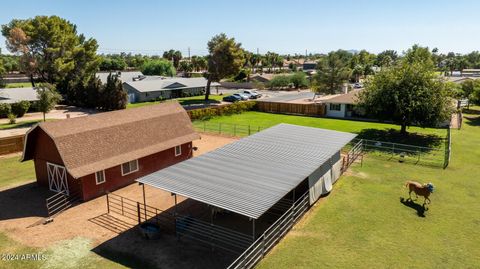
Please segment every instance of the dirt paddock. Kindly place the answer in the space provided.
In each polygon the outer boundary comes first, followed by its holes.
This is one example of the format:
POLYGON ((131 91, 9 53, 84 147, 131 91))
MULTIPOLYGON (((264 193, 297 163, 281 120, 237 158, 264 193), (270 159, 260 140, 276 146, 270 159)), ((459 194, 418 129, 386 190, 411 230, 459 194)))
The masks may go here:
MULTIPOLYGON (((141 259, 147 259, 144 264, 165 268, 187 268, 192 266, 192 262, 198 262, 194 267, 208 267, 213 268, 227 265, 233 257, 227 254, 217 255, 211 259, 205 258, 212 253, 210 249, 197 244, 191 244, 184 240, 179 242, 172 236, 149 242, 141 238, 135 228, 136 222, 119 216, 107 214, 107 205, 105 196, 77 205, 67 210, 55 218, 53 222, 45 225, 41 224, 29 227, 46 217, 45 200, 52 193, 44 188, 38 187, 35 182, 0 191, 0 230, 16 241, 28 246, 46 248, 62 241, 80 237, 89 239, 92 243, 92 251, 109 259, 115 260, 116 253, 133 253, 141 259)), ((193 155, 197 156, 237 140, 238 138, 201 134, 202 139, 193 142, 193 146, 199 148, 193 155)), ((145 185, 146 203, 161 210, 167 210, 174 205, 174 197, 168 193, 145 185)), ((118 190, 113 193, 139 202, 143 202, 142 187, 134 183, 128 186, 118 190)), ((177 203, 181 203, 186 199, 179 197, 177 203)))

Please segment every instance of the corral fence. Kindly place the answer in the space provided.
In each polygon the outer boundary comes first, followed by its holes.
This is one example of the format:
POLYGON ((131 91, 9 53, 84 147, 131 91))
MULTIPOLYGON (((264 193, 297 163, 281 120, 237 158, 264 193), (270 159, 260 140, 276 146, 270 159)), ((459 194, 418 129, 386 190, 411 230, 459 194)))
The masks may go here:
POLYGON ((278 102, 258 101, 256 109, 261 112, 275 113, 286 114, 300 115, 321 117, 325 115, 326 106, 323 104, 318 103, 310 104, 284 103, 278 102))
POLYGON ((8 137, 0 138, 0 155, 3 155, 18 152, 23 151, 24 139, 25 135, 15 135, 17 136, 12 136, 8 137))
MULTIPOLYGON (((351 164, 353 155, 361 153, 363 161, 363 154, 368 153, 377 156, 386 157, 391 160, 397 160, 402 162, 428 166, 441 167, 446 168, 449 162, 451 149, 451 143, 450 130, 447 128, 447 138, 440 138, 446 142, 440 142, 440 146, 433 146, 429 147, 398 143, 384 141, 364 139, 355 139, 345 148, 350 150, 361 141, 361 152, 358 147, 355 151, 347 154, 349 165, 351 164)), ((193 124, 195 129, 200 132, 215 134, 235 136, 239 137, 248 136, 268 128, 264 126, 259 126, 236 124, 212 122, 208 121, 194 121, 193 124)), ((358 157, 356 155, 354 159, 358 157)))
POLYGON ((346 171, 351 164, 359 157, 361 157, 361 161, 363 166, 363 155, 365 146, 364 145, 364 140, 360 138, 353 146, 343 158, 342 166, 341 171, 342 173, 346 171))
POLYGON ((449 165, 446 162, 445 155, 448 151, 448 148, 440 147, 428 147, 405 144, 367 139, 354 139, 351 146, 362 141, 363 151, 373 156, 385 157, 391 160, 396 160, 400 162, 429 166, 440 167, 446 168, 449 165))
POLYGON ((309 194, 307 191, 303 196, 293 203, 293 205, 279 218, 254 242, 228 267, 229 269, 246 268, 253 268, 266 254, 269 251, 273 248, 306 212, 309 208, 309 194))
POLYGON ((238 254, 247 248, 253 241, 251 235, 248 235, 186 215, 176 213, 159 209, 131 199, 112 193, 106 193, 107 213, 114 213, 125 217, 140 224, 147 222, 157 224, 165 232, 176 235, 178 239, 185 238, 191 239, 198 242, 209 245, 213 248, 218 248, 238 254))
POLYGON ((72 206, 76 203, 80 201, 80 197, 78 192, 71 193, 67 195, 65 192, 58 192, 53 195, 47 198, 46 199, 46 206, 48 214, 49 217, 52 218, 56 216, 72 206))
POLYGON ((250 135, 261 131, 262 130, 266 129, 266 127, 258 126, 246 125, 236 124, 222 123, 218 123, 206 121, 196 121, 192 123, 197 131, 209 133, 226 135, 237 136, 241 137, 250 135))

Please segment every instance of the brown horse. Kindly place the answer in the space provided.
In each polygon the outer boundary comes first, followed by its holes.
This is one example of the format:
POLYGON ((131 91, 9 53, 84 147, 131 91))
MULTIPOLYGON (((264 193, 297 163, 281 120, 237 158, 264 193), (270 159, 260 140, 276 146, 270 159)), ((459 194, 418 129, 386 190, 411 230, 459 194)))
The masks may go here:
POLYGON ((411 193, 414 192, 416 196, 417 200, 419 195, 424 197, 424 205, 426 204, 428 199, 428 204, 430 204, 431 200, 429 199, 429 195, 434 191, 434 187, 432 183, 423 184, 413 181, 407 181, 405 187, 409 187, 409 195, 411 200, 411 193))

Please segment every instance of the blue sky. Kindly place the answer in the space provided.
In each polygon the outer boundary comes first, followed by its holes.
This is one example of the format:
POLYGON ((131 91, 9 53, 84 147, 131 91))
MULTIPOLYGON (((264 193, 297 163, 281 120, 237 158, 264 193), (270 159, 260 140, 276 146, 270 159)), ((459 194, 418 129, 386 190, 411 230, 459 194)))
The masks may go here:
MULTIPOLYGON (((144 1, 97 1, 25 0, 21 1, 6 1, 0 4, 0 24, 8 23, 12 18, 28 18, 37 15, 57 15, 65 18, 76 24, 80 33, 96 38, 100 46, 99 51, 104 53, 125 51, 149 54, 161 53, 165 50, 172 48, 179 49, 185 54, 190 46, 192 54, 206 54, 206 42, 215 34, 222 32, 235 37, 245 48, 254 52, 257 48, 263 53, 269 50, 284 53, 326 52, 338 49, 365 49, 377 53, 386 49, 394 49, 400 52, 416 43, 431 47, 437 47, 442 52, 453 51, 463 53, 480 49, 480 15, 480 1, 408 0, 377 1, 357 0, 306 1, 260 0, 222 1, 218 0, 144 1)), ((0 46, 5 53, 5 40, 0 36, 0 46)))

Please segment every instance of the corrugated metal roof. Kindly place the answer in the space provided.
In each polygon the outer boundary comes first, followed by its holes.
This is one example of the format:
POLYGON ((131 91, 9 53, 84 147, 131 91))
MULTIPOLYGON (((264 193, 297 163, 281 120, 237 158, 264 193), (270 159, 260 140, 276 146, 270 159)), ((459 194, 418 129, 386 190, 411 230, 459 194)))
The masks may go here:
POLYGON ((243 215, 257 219, 289 192, 329 159, 357 135, 336 131, 286 124, 280 124, 263 131, 202 155, 174 165, 141 178, 136 181, 243 215))

